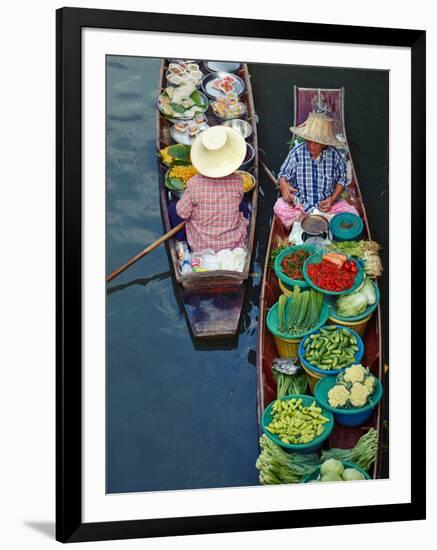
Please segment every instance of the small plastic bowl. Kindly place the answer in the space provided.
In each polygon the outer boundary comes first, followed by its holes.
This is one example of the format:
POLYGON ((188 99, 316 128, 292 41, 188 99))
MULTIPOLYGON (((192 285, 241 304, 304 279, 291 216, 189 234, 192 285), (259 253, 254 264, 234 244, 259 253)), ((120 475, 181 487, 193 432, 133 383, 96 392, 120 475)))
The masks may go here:
MULTIPOLYGON (((334 427, 334 418, 332 413, 322 407, 322 412, 321 414, 330 420, 323 425, 324 428, 321 434, 309 443, 303 444, 290 444, 282 442, 276 434, 272 434, 267 430, 267 426, 272 422, 272 408, 275 401, 272 401, 267 407, 262 414, 261 423, 263 431, 269 439, 288 452, 298 453, 302 454, 316 452, 321 446, 323 442, 328 438, 334 427)), ((280 399, 284 400, 297 399, 301 398, 304 406, 310 406, 315 400, 318 407, 321 404, 317 403, 314 397, 303 395, 290 395, 280 399)))
POLYGON ((305 357, 306 352, 305 347, 305 342, 314 334, 320 333, 320 329, 313 331, 312 334, 305 336, 299 344, 298 353, 299 358, 303 365, 309 370, 325 377, 326 376, 332 377, 337 375, 346 368, 354 364, 359 364, 363 358, 364 352, 364 344, 362 338, 353 330, 347 327, 335 325, 328 325, 320 328, 329 328, 331 331, 331 327, 336 326, 340 329, 346 330, 355 336, 357 340, 358 351, 355 354, 354 360, 340 369, 326 370, 318 368, 308 362, 305 357))
MULTIPOLYGON (((346 461, 341 461, 345 468, 353 468, 360 472, 364 476, 365 480, 370 480, 371 478, 367 472, 360 467, 353 463, 346 461)), ((320 473, 320 466, 318 466, 316 470, 311 474, 306 475, 301 479, 300 483, 308 483, 315 480, 319 477, 320 473)), ((360 481, 359 479, 355 481, 360 481)))
POLYGON ((274 271, 277 276, 286 287, 286 288, 290 290, 296 285, 303 289, 310 287, 305 279, 293 279, 289 277, 283 273, 281 264, 284 258, 289 255, 294 253, 301 249, 305 250, 311 254, 313 254, 315 249, 314 245, 306 244, 308 245, 299 245, 290 247, 285 249, 279 253, 275 260, 274 265, 274 271))
POLYGON ((328 295, 332 295, 339 296, 349 294, 355 291, 362 283, 364 279, 364 273, 361 264, 355 259, 351 257, 348 257, 348 261, 353 261, 357 268, 357 274, 356 272, 354 283, 351 288, 347 289, 343 291, 331 291, 321 288, 314 284, 308 274, 307 270, 309 265, 313 263, 320 263, 322 260, 322 254, 317 252, 316 252, 307 259, 303 267, 303 276, 308 285, 314 289, 320 292, 328 295))
POLYGON ((376 382, 375 389, 371 397, 371 401, 363 407, 359 407, 347 409, 336 408, 329 405, 328 396, 330 389, 336 385, 336 379, 331 377, 324 377, 315 385, 314 395, 317 401, 321 403, 323 407, 330 411, 334 414, 335 421, 339 424, 350 427, 361 426, 371 417, 383 394, 383 390, 381 382, 375 377, 376 382))

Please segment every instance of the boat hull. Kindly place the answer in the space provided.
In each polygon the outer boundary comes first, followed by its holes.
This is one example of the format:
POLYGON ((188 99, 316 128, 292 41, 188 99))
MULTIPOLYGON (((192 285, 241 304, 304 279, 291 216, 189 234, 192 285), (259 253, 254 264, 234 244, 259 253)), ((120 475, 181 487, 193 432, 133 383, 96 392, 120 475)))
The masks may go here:
MULTIPOLYGON (((254 161, 249 171, 255 178, 257 184, 249 196, 249 204, 250 214, 247 245, 248 253, 243 272, 238 272, 221 270, 217 271, 181 274, 175 248, 176 239, 168 240, 167 247, 170 261, 183 305, 188 324, 193 336, 197 338, 212 338, 233 337, 238 333, 239 323, 250 269, 251 257, 254 244, 254 238, 258 198, 258 147, 256 125, 256 118, 249 72, 246 64, 242 64, 238 74, 245 82, 245 93, 240 99, 247 105, 247 115, 246 120, 252 124, 252 134, 248 142, 253 146, 255 153, 254 161)), ((171 199, 164 183, 166 168, 159 163, 160 197, 162 216, 165 232, 169 231, 171 227, 168 212, 168 204, 171 199)), ((156 128, 156 144, 158 150, 173 143, 170 133, 171 123, 165 119, 157 111, 156 128)), ((163 60, 161 67, 159 92, 165 86, 165 77, 167 62, 163 60)), ((207 113, 209 125, 218 123, 209 109, 207 113)))
MULTIPOLYGON (((271 252, 276 246, 277 240, 286 238, 288 233, 278 219, 273 216, 266 254, 260 303, 259 332, 257 360, 257 409, 259 429, 261 435, 261 416, 268 404, 276 398, 276 387, 271 368, 273 359, 278 356, 274 340, 266 327, 266 316, 269 310, 278 299, 281 293, 275 273, 269 266, 269 260, 271 252)), ((336 133, 343 134, 347 147, 347 139, 344 124, 344 89, 324 90, 301 88, 295 88, 295 125, 301 124, 314 109, 318 102, 324 102, 328 107, 334 119, 336 133)), ((365 351, 362 363, 370 368, 371 372, 382 381, 383 375, 381 313, 379 305, 367 326, 364 337, 365 351)), ((382 440, 382 416, 383 402, 381 402, 370 419, 364 425, 357 428, 346 427, 336 424, 328 440, 328 447, 349 448, 354 446, 362 435, 372 427, 379 429, 380 447, 382 440)), ((349 157, 352 180, 349 186, 349 200, 356 207, 363 219, 365 230, 362 238, 371 238, 367 217, 351 157, 349 151, 349 157)), ((373 478, 380 477, 381 463, 378 452, 371 474, 373 478)))

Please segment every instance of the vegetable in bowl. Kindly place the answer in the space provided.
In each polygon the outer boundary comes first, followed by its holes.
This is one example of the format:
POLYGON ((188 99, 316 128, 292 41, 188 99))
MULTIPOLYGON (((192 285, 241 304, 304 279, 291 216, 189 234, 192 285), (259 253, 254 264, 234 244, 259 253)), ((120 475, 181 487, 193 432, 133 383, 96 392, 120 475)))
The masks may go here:
POLYGON ((323 482, 329 482, 338 481, 336 482, 365 480, 370 478, 366 471, 359 467, 358 465, 351 462, 338 460, 334 458, 329 458, 322 462, 322 465, 313 472, 304 476, 301 481, 302 483, 323 482))

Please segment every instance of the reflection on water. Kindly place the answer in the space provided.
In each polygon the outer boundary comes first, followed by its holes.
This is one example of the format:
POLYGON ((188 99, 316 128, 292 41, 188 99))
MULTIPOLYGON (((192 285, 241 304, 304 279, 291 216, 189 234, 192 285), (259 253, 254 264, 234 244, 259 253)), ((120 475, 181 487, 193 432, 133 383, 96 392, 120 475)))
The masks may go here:
MULTIPOLYGON (((236 338, 205 342, 192 340, 165 249, 161 246, 117 278, 109 287, 107 302, 107 491, 114 492, 162 490, 253 485, 258 483, 255 462, 257 454, 256 389, 255 359, 260 265, 256 260, 251 270, 258 276, 253 277, 242 315, 239 334, 236 338)), ((107 67, 107 272, 111 271, 160 236, 163 231, 159 202, 155 144, 155 113, 158 85, 159 61, 138 58, 110 57, 107 67)))

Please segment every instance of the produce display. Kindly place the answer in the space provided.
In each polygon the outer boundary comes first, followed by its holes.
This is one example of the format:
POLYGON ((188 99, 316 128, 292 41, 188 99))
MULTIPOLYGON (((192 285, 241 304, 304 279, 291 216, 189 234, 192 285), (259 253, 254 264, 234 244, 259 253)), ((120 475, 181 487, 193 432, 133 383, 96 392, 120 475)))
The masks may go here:
POLYGON ((259 443, 261 448, 261 452, 256 463, 256 468, 260 471, 259 478, 260 483, 266 485, 299 483, 303 476, 313 474, 317 469, 319 465, 319 458, 317 454, 313 453, 304 454, 288 453, 282 449, 264 434, 260 438, 259 443))
POLYGON ((228 119, 234 118, 238 118, 245 114, 246 110, 245 104, 239 100, 237 95, 233 93, 229 93, 226 97, 221 98, 217 98, 215 101, 211 102, 211 106, 214 113, 220 117, 228 119))
POLYGON ((303 280, 303 274, 302 270, 305 262, 310 255, 310 252, 302 248, 301 248, 284 257, 281 263, 281 267, 284 274, 290 278, 298 280, 303 280))
POLYGON ((208 100, 196 88, 193 84, 185 84, 178 87, 167 87, 163 93, 159 97, 158 103, 159 109, 164 116, 171 119, 191 119, 205 112, 208 107, 208 100))
POLYGON ((194 63, 189 63, 181 62, 179 63, 170 63, 168 68, 167 75, 167 81, 172 84, 178 86, 186 84, 191 84, 195 86, 199 86, 203 77, 203 73, 201 72, 198 64, 194 63))
POLYGON ((276 358, 273 362, 272 367, 273 375, 276 382, 276 395, 278 399, 290 395, 302 395, 306 393, 308 381, 306 374, 299 365, 295 364, 294 360, 286 358, 276 358))
POLYGON ((330 419, 322 415, 322 409, 313 401, 311 405, 307 407, 303 406, 301 398, 293 398, 288 400, 278 399, 273 403, 272 410, 272 421, 266 428, 269 433, 277 435, 283 443, 294 444, 305 444, 311 442, 317 437, 321 435, 324 429, 324 425, 330 419))
POLYGON ((378 431, 372 428, 362 436, 354 447, 350 449, 344 449, 332 448, 322 452, 321 458, 322 462, 332 458, 340 461, 352 462, 367 472, 376 459, 378 443, 378 431))
POLYGON ((334 459, 328 459, 321 464, 320 469, 320 473, 319 478, 313 481, 327 482, 338 481, 345 481, 364 480, 365 478, 361 472, 354 468, 345 468, 342 462, 338 460, 334 459))
POLYGON ((186 145, 178 144, 174 144, 164 148, 159 151, 159 155, 163 164, 169 167, 176 165, 191 165, 190 156, 190 151, 191 147, 186 145))
POLYGON ((341 317, 354 317, 359 315, 363 312, 370 306, 375 304, 377 299, 375 289, 372 282, 367 277, 361 286, 355 292, 339 297, 336 301, 336 313, 341 317))
POLYGON ((337 376, 336 385, 331 388, 328 393, 328 401, 331 406, 337 408, 352 408, 363 407, 370 401, 376 385, 376 378, 370 373, 368 368, 364 368, 361 364, 356 364, 346 369, 337 376))
POLYGON ((165 184, 168 189, 181 192, 185 190, 187 185, 187 181, 193 176, 197 173, 193 165, 175 165, 168 170, 165 178, 165 184))
POLYGON ((349 365, 355 361, 355 356, 359 349, 357 344, 358 342, 356 336, 348 330, 334 325, 322 328, 318 333, 309 335, 303 344, 305 352, 304 358, 311 365, 319 369, 326 370, 335 370, 340 369, 349 365))
POLYGON ((293 296, 280 295, 278 303, 278 331, 283 334, 297 336, 305 334, 315 328, 319 323, 324 301, 323 295, 311 289, 302 291, 299 286, 294 286, 293 292, 293 296))
POLYGON ((364 267, 364 272, 371 277, 379 277, 382 273, 382 263, 379 254, 380 246, 377 242, 370 240, 362 240, 358 241, 348 241, 332 243, 330 247, 331 249, 349 256, 353 256, 363 261, 364 267))
POLYGON ((358 269, 354 260, 348 260, 346 255, 331 252, 322 256, 322 262, 316 263, 310 263, 307 267, 307 273, 314 285, 321 289, 337 292, 348 290, 354 285, 355 279, 358 269))

